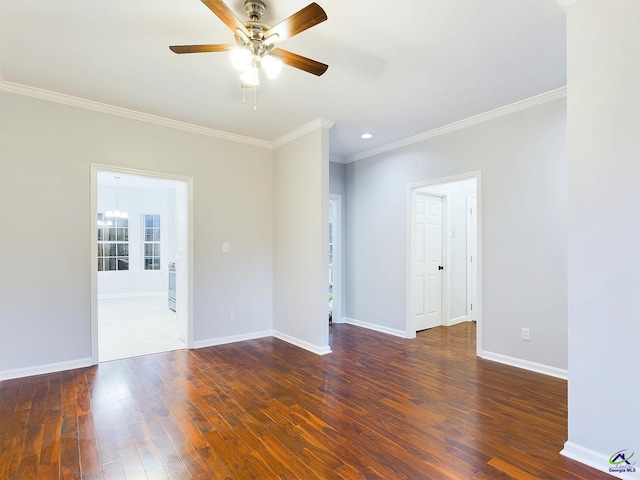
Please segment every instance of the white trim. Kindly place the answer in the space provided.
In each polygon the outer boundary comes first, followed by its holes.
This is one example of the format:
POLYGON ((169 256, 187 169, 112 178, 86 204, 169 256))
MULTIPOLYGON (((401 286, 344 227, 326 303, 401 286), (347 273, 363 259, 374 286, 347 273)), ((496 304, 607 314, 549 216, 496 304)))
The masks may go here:
POLYGON ((578 2, 580 0, 557 0, 561 7, 565 8, 570 5, 578 2))
POLYGON ((98 210, 98 167, 91 163, 90 172, 90 209, 89 213, 90 217, 89 222, 90 230, 90 256, 90 323, 91 345, 91 354, 92 364, 96 366, 99 362, 99 348, 98 321, 99 315, 98 294, 99 296, 97 262, 98 255, 96 217, 98 210))
MULTIPOLYGON (((273 149, 283 145, 303 135, 319 128, 331 129, 336 123, 323 118, 319 118, 271 142, 241 135, 191 124, 111 105, 55 92, 10 82, 3 80, 0 71, 0 91, 17 94, 122 117, 189 132, 264 148, 273 149)), ((558 99, 567 96, 566 86, 486 112, 394 142, 359 153, 340 162, 346 164, 451 132, 558 99)), ((565 7, 580 0, 556 0, 565 7)))
MULTIPOLYGON (((467 243, 466 254, 467 276, 467 296, 466 303, 467 317, 469 321, 475 320, 475 313, 472 309, 472 303, 477 304, 477 289, 475 296, 470 298, 470 292, 473 292, 474 283, 469 272, 475 269, 477 271, 476 265, 478 258, 478 252, 477 245, 478 237, 477 233, 478 229, 477 212, 477 193, 475 194, 467 194, 466 199, 466 211, 467 243), (469 213, 470 203, 474 203, 475 212, 469 213), (475 220, 475 228, 476 233, 475 237, 468 233, 475 229, 472 221, 475 220), (474 262, 470 261, 472 256, 474 262)), ((476 288, 478 283, 478 279, 476 274, 475 282, 476 288)))
POLYGON ((263 331, 261 332, 256 332, 245 334, 223 337, 214 338, 210 339, 194 341, 193 344, 193 348, 196 349, 226 344, 239 342, 251 340, 273 336, 271 331, 263 331))
POLYGON ((12 379, 52 373, 62 371, 74 369, 91 367, 94 363, 91 357, 81 359, 68 361, 22 368, 11 370, 0 371, 0 381, 12 379))
POLYGON ((166 297, 168 296, 167 292, 124 292, 122 293, 100 294, 97 296, 98 300, 102 300, 118 298, 127 298, 150 297, 166 297))
POLYGON ((321 128, 329 130, 334 126, 335 122, 322 118, 316 119, 273 141, 263 140, 179 121, 94 101, 25 85, 4 81, 0 75, 0 91, 7 92, 62 104, 117 116, 184 131, 264 148, 273 149, 283 145, 303 135, 321 128))
POLYGON ((568 379, 568 372, 566 369, 562 369, 518 358, 496 353, 485 351, 481 351, 478 356, 484 359, 511 366, 523 369, 530 371, 547 375, 566 380, 568 379))
POLYGON ((309 351, 319 355, 323 355, 331 353, 331 349, 330 346, 317 346, 305 341, 277 331, 273 331, 273 337, 277 338, 293 345, 309 351))
POLYGON ((335 122, 321 118, 315 120, 294 130, 275 140, 271 144, 271 148, 277 148, 298 138, 308 133, 322 128, 328 130, 332 128, 335 122))
POLYGON ((468 321, 468 317, 465 315, 455 318, 451 319, 443 326, 451 326, 468 321))
POLYGON ((264 331, 260 332, 255 332, 246 334, 195 341, 192 348, 202 348, 226 344, 239 342, 269 337, 274 337, 296 346, 320 355, 331 353, 331 350, 329 346, 321 347, 313 345, 307 342, 276 331, 264 331))
MULTIPOLYGON (((404 331, 366 322, 347 317, 343 317, 343 321, 348 324, 359 327, 368 329, 387 334, 403 338, 407 338, 404 331)), ((414 336, 415 338, 415 331, 414 336)))
POLYGON ((566 457, 589 466, 600 471, 605 472, 614 477, 628 480, 638 480, 638 473, 632 474, 625 474, 609 472, 609 455, 603 454, 574 443, 569 441, 564 443, 564 447, 560 454, 566 457))
POLYGON ((132 110, 46 90, 5 81, 0 81, 0 90, 62 104, 108 114, 166 127, 198 134, 255 146, 272 149, 272 142, 204 127, 132 110))
POLYGON ((344 163, 348 163, 366 158, 442 135, 503 116, 539 105, 567 96, 567 87, 562 87, 551 91, 483 113, 419 134, 388 144, 374 148, 364 152, 359 153, 345 160, 344 163))

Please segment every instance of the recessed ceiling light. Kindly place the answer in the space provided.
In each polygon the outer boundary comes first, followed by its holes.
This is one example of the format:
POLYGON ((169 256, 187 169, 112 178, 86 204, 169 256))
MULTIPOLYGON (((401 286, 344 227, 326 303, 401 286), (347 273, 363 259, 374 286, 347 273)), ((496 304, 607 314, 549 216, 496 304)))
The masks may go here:
POLYGON ((373 135, 370 133, 365 133, 361 135, 361 138, 367 140, 373 138, 373 135))

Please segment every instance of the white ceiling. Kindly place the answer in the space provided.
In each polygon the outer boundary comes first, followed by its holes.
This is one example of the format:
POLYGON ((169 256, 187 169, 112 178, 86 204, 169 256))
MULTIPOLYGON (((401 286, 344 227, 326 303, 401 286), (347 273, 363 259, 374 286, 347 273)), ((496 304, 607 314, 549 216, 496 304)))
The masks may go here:
MULTIPOLYGON (((0 0, 0 73, 3 81, 50 91, 200 126, 271 142, 321 117, 335 122, 331 135, 331 154, 347 161, 354 155, 566 85, 565 12, 556 0, 316 0, 327 12, 328 20, 280 44, 283 48, 330 65, 322 78, 286 66, 276 80, 264 79, 258 90, 258 111, 252 111, 252 101, 242 104, 242 89, 226 53, 176 55, 167 48, 170 44, 233 43, 233 33, 199 0, 0 0), (359 139, 365 131, 376 135, 369 141, 359 139)), ((266 0, 267 12, 262 20, 272 26, 307 5, 311 0, 266 0)), ((239 19, 246 20, 242 0, 227 0, 239 19)))

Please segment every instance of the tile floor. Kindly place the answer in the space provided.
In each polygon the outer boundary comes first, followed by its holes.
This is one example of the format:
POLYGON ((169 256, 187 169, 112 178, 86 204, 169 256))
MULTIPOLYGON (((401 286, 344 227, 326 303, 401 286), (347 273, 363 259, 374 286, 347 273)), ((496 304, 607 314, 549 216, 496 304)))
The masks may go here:
POLYGON ((167 296, 128 296, 99 299, 98 303, 99 331, 99 358, 100 362, 186 348, 185 343, 179 336, 177 325, 176 313, 169 309, 167 305, 167 296))

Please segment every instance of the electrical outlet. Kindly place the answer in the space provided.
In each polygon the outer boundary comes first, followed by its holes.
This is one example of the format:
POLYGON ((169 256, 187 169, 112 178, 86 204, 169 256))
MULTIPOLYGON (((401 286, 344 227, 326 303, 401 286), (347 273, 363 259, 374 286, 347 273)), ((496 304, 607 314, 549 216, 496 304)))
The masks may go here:
POLYGON ((529 341, 530 341, 530 329, 526 328, 522 328, 522 340, 529 341))
POLYGON ((235 319, 235 312, 236 311, 232 310, 230 311, 229 312, 229 321, 234 321, 235 319))

